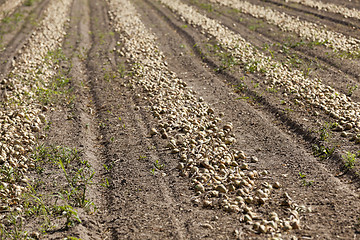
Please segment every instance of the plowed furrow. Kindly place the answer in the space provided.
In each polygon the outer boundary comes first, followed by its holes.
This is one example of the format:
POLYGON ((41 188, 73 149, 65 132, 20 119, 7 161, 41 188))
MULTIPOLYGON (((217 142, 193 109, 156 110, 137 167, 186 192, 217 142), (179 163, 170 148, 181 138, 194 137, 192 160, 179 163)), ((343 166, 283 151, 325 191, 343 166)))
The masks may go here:
MULTIPOLYGON (((331 14, 327 14, 326 12, 332 12, 330 11, 323 11, 315 10, 310 8, 310 9, 298 6, 290 5, 283 2, 285 1, 279 0, 281 1, 276 0, 272 1, 267 1, 277 6, 283 7, 299 12, 317 17, 318 19, 325 20, 332 25, 333 24, 339 24, 355 29, 359 30, 360 27, 359 22, 357 19, 348 19, 348 17, 339 16, 331 14)), ((349 12, 344 9, 340 10, 339 9, 339 13, 344 13, 348 12, 348 14, 352 14, 355 18, 359 18, 357 17, 360 16, 359 11, 352 13, 349 12)), ((345 33, 346 35, 346 30, 345 33)))
POLYGON ((26 11, 20 13, 24 19, 20 22, 16 23, 16 27, 12 24, 10 31, 4 23, 0 28, 3 33, 2 34, 0 43, 4 49, 1 50, 0 61, 0 76, 6 76, 11 66, 12 62, 16 56, 18 51, 29 38, 36 27, 35 21, 41 21, 44 11, 49 3, 48 0, 38 1, 34 7, 32 7, 31 11, 26 11))
MULTIPOLYGON (((238 35, 226 28, 221 26, 219 22, 198 13, 188 5, 177 3, 170 5, 166 2, 167 5, 172 8, 172 10, 180 14, 187 22, 196 26, 202 28, 204 34, 206 33, 214 38, 232 55, 237 57, 239 61, 243 63, 248 71, 263 72, 272 85, 280 84, 280 86, 285 86, 292 88, 289 84, 296 88, 304 88, 299 92, 306 91, 310 95, 300 94, 307 98, 313 98, 314 101, 304 101, 308 104, 325 109, 326 108, 321 107, 321 104, 328 101, 333 101, 333 96, 323 96, 317 89, 329 88, 329 86, 323 85, 320 80, 311 79, 302 74, 301 71, 293 70, 285 64, 274 61, 271 57, 266 56, 262 53, 256 50, 239 35, 238 35), (320 106, 315 102, 319 100, 320 106), (289 79, 291 81, 286 81, 285 79, 289 79), (304 79, 299 81, 296 79, 304 79), (249 70, 250 68, 254 70, 249 70)), ((345 109, 344 107, 337 104, 330 104, 326 106, 327 110, 329 107, 336 111, 339 111, 343 113, 352 114, 354 123, 357 123, 357 114, 353 115, 357 110, 358 102, 352 102, 353 107, 349 109, 345 109)), ((343 99, 343 101, 349 101, 347 96, 336 93, 335 95, 343 99)), ((331 91, 337 92, 330 87, 331 91)))
POLYGON ((264 19, 270 23, 275 25, 283 31, 294 32, 300 36, 305 38, 310 41, 317 41, 332 49, 339 51, 349 52, 351 54, 358 55, 359 51, 359 39, 349 36, 343 34, 332 30, 323 25, 310 22, 304 20, 300 20, 296 17, 289 15, 285 13, 258 5, 252 4, 248 2, 237 2, 232 0, 228 1, 221 1, 213 0, 211 1, 228 6, 239 10, 249 14, 255 17, 264 19))
POLYGON ((355 18, 360 20, 360 11, 354 8, 349 8, 339 4, 335 4, 318 1, 308 0, 292 0, 288 1, 285 2, 287 2, 296 3, 313 8, 317 9, 324 12, 330 12, 340 14, 344 16, 346 18, 355 18))
MULTIPOLYGON (((260 90, 250 88, 246 88, 241 91, 248 97, 245 97, 253 99, 263 106, 263 110, 273 115, 287 127, 306 141, 310 146, 313 144, 318 144, 318 138, 311 129, 315 127, 310 123, 318 125, 320 123, 315 118, 314 121, 301 121, 301 119, 304 115, 299 119, 299 116, 294 116, 298 114, 289 114, 285 113, 284 109, 281 105, 277 104, 278 98, 268 94, 265 94, 260 90)), ((171 17, 169 13, 165 14, 163 8, 161 11, 155 7, 162 18, 165 18, 167 23, 176 31, 181 35, 188 44, 189 48, 193 50, 198 59, 207 64, 212 69, 219 68, 219 63, 215 63, 213 59, 206 55, 201 48, 195 47, 196 43, 206 41, 201 35, 195 33, 188 28, 186 32, 182 27, 184 24, 171 17)), ((327 162, 334 175, 337 175, 339 171, 343 168, 342 157, 337 152, 327 162)), ((245 82, 239 80, 239 76, 223 71, 218 76, 233 86, 241 85, 245 82)), ((251 78, 246 83, 247 84, 263 80, 257 76, 246 75, 247 78, 251 78)), ((345 147, 349 143, 342 142, 345 147)), ((355 173, 350 171, 350 177, 355 173)), ((154 7, 154 6, 149 1, 150 6, 154 7)), ((185 55, 182 51, 180 56, 185 55)), ((306 118, 313 118, 310 116, 306 116, 306 118)))
MULTIPOLYGON (((193 57, 173 57, 179 55, 181 51, 176 47, 181 41, 181 35, 177 35, 171 28, 166 27, 167 24, 163 24, 157 23, 156 32, 160 42, 163 43, 162 47, 169 57, 168 64, 178 72, 183 72, 184 79, 188 79, 189 85, 205 97, 206 101, 214 102, 214 107, 224 109, 226 104, 225 116, 231 116, 229 120, 233 122, 237 132, 236 136, 240 143, 240 148, 246 149, 249 154, 254 153, 257 155, 263 151, 263 157, 267 159, 269 168, 277 171, 275 166, 280 166, 279 162, 283 163, 287 162, 280 159, 279 153, 271 152, 266 146, 271 141, 275 141, 275 137, 280 142, 274 145, 280 146, 284 149, 293 149, 298 147, 296 142, 297 147, 291 146, 287 146, 281 139, 290 139, 283 134, 278 135, 281 130, 275 128, 272 134, 275 135, 273 140, 268 138, 266 131, 258 132, 254 129, 261 131, 260 122, 264 123, 264 129, 270 129, 266 122, 271 122, 268 117, 254 110, 252 106, 248 106, 235 102, 231 95, 226 95, 221 90, 228 88, 220 82, 222 81, 217 80, 215 75, 208 69, 197 66, 196 62, 193 57), (241 130, 243 126, 253 126, 252 128, 248 128, 241 130), (250 122, 247 122, 246 114, 250 114, 249 118, 250 122), (274 157, 274 162, 271 162, 269 155, 274 157), (256 151, 260 146, 264 146, 262 150, 256 151), (242 114, 233 116, 235 112, 239 112, 242 114), (171 33, 164 37, 164 33, 171 33), (257 138, 253 136, 262 136, 257 138)), ((141 2, 137 0, 136 4, 141 10, 142 19, 150 28, 153 21, 159 17, 156 13, 160 10, 151 11, 148 6, 155 6, 151 4, 143 6, 141 2)), ((296 169, 303 168, 316 163, 313 172, 324 168, 320 167, 314 158, 314 162, 303 164, 295 161, 289 156, 284 153, 283 157, 289 161, 287 167, 292 168, 296 176, 296 169)), ((338 228, 331 233, 327 233, 325 229, 321 230, 317 229, 320 235, 329 237, 339 231, 338 228)), ((341 198, 335 200, 335 195, 330 202, 337 203, 342 202, 341 198)), ((303 236, 312 235, 311 231, 302 231, 303 236)), ((322 219, 312 225, 318 227, 321 225, 322 219)), ((293 155, 304 154, 304 150, 300 150, 293 155)), ((318 200, 311 200, 314 206, 319 204, 318 200)), ((307 159, 312 158, 309 154, 302 158, 307 159)), ((338 184, 338 180, 332 176, 331 179, 338 184)), ((325 207, 322 211, 328 211, 329 208, 325 207)), ((243 237, 252 238, 244 233, 243 237)), ((294 190, 295 192, 298 186, 295 183, 294 190)), ((324 176, 324 179, 329 179, 329 176, 324 176)), ((314 198, 320 193, 314 193, 314 198)), ((309 194, 306 199, 312 199, 309 194)), ((261 164, 260 168, 267 168, 261 164)), ((230 229, 236 226, 233 223, 230 229)), ((180 28, 175 30, 180 33, 180 28)), ((349 236, 353 236, 350 230, 349 236)), ((350 208, 347 213, 351 214, 350 208)), ((166 10, 160 8, 162 12, 166 10)), ((291 185, 286 185, 291 189, 291 185)), ((305 168, 311 172, 312 170, 305 168)), ((306 217, 307 221, 310 218, 306 217)), ((284 169, 282 171, 287 172, 284 169)), ((207 236, 212 237, 212 235, 207 236)))
POLYGON ((24 2, 24 0, 8 0, 2 3, 1 2, 0 9, 0 21, 5 17, 12 14, 18 6, 24 2))
MULTIPOLYGON (((313 67, 319 71, 314 71, 311 75, 311 77, 318 76, 322 76, 325 83, 336 89, 340 92, 345 94, 349 92, 347 86, 350 84, 359 84, 360 71, 357 73, 356 67, 358 64, 357 62, 344 59, 340 59, 336 57, 332 58, 324 54, 321 50, 308 47, 290 47, 291 50, 285 48, 284 51, 290 51, 284 53, 273 51, 272 54, 276 56, 277 61, 289 62, 288 58, 295 57, 301 59, 301 63, 293 67, 305 72, 306 70, 305 66, 311 66, 314 62, 316 67, 313 67), (336 83, 331 80, 335 77, 337 79, 336 83), (348 64, 344 64, 344 62, 349 62, 348 64), (342 85, 338 84, 342 81, 342 85)), ((244 38, 258 49, 262 49, 266 46, 282 45, 286 47, 287 43, 285 42, 289 35, 287 34, 276 33, 266 30, 272 26, 268 25, 255 30, 247 29, 252 26, 244 20, 238 22, 239 16, 229 13, 224 9, 213 12, 208 12, 209 17, 220 20, 226 27, 240 35, 244 36, 244 38), (237 25, 233 25, 235 21, 237 25)), ((355 101, 359 100, 358 96, 353 96, 355 101)))

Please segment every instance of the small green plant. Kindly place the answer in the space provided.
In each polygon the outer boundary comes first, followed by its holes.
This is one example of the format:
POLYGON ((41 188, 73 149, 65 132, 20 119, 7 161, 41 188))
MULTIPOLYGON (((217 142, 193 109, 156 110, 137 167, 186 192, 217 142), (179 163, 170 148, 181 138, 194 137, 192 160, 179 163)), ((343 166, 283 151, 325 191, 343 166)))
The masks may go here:
POLYGON ((353 92, 358 89, 358 85, 356 85, 352 86, 348 84, 347 87, 348 91, 346 95, 350 97, 351 95, 352 97, 353 92))
POLYGON ((74 223, 80 223, 82 222, 78 214, 71 205, 63 205, 61 206, 54 206, 54 213, 66 218, 65 227, 67 229, 72 227, 76 224, 74 223))
POLYGON ((109 188, 110 186, 110 184, 108 178, 104 178, 103 183, 99 184, 102 186, 106 188, 109 188))
POLYGON ((351 152, 347 152, 346 154, 342 155, 342 157, 344 161, 344 165, 347 170, 349 170, 353 168, 354 168, 354 167, 356 163, 356 154, 352 154, 351 152))
POLYGON ((312 186, 314 182, 313 180, 306 180, 306 176, 307 178, 306 174, 299 172, 299 175, 302 181, 302 184, 305 186, 312 186))
POLYGON ((118 73, 120 78, 124 78, 126 74, 126 69, 124 64, 119 64, 118 67, 118 73))
POLYGON ((329 136, 330 138, 330 133, 329 129, 331 128, 331 125, 327 123, 325 123, 320 129, 319 131, 320 135, 320 139, 321 141, 325 141, 328 140, 329 136))
POLYGON ((306 174, 304 174, 300 172, 299 171, 299 175, 301 179, 302 179, 306 178, 306 174))
POLYGON ((236 98, 236 100, 247 100, 251 97, 244 96, 243 96, 236 98))
POLYGON ((82 240, 79 238, 73 237, 69 236, 71 237, 67 237, 62 240, 82 240))
POLYGON ((163 170, 165 168, 165 164, 161 164, 160 165, 159 160, 156 160, 154 164, 154 167, 159 170, 163 170))
POLYGON ((312 180, 308 181, 308 180, 303 179, 302 184, 303 182, 303 185, 308 187, 313 185, 314 181, 312 180))
POLYGON ((147 158, 148 157, 144 156, 140 155, 138 159, 139 160, 143 160, 147 158))
POLYGON ((104 169, 108 172, 113 168, 113 165, 111 164, 109 165, 103 164, 104 169))
POLYGON ((27 0, 24 2, 24 6, 32 6, 34 2, 34 0, 27 0))
POLYGON ((265 90, 268 91, 270 93, 276 93, 279 91, 274 87, 269 87, 265 90))
POLYGON ((315 157, 319 157, 321 160, 325 160, 330 158, 333 154, 335 151, 335 147, 327 147, 323 145, 319 144, 314 144, 312 148, 313 149, 313 153, 315 157))
POLYGON ((72 90, 70 87, 70 80, 67 76, 71 68, 71 62, 69 63, 69 60, 64 54, 61 49, 56 49, 58 50, 48 52, 48 53, 45 59, 48 61, 52 62, 57 65, 61 62, 65 62, 69 64, 69 66, 69 68, 62 68, 58 71, 56 75, 52 77, 49 81, 45 82, 42 79, 42 74, 40 71, 37 73, 38 79, 33 80, 38 82, 34 86, 36 87, 35 91, 38 99, 43 105, 48 105, 57 103, 61 102, 65 102, 69 105, 73 103, 75 96, 71 94, 72 90))
POLYGON ((212 4, 201 3, 197 0, 191 0, 190 3, 199 7, 202 9, 203 9, 209 12, 213 12, 214 10, 212 4))

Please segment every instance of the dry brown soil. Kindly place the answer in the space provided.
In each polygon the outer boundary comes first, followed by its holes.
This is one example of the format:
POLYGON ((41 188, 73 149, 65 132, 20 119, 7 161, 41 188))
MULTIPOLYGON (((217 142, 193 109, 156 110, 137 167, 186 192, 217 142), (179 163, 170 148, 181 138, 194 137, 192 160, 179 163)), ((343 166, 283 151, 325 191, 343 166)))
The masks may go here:
MULTIPOLYGON (((119 67, 130 68, 125 58, 121 57, 113 51, 120 37, 113 31, 108 14, 108 5, 105 0, 74 0, 66 37, 62 48, 64 53, 69 59, 61 64, 70 79, 69 87, 74 101, 53 103, 52 110, 47 112, 51 126, 45 132, 46 138, 38 141, 49 146, 56 145, 75 147, 82 151, 82 157, 90 162, 96 173, 87 196, 98 208, 92 215, 78 207, 81 222, 69 229, 58 228, 41 234, 41 239, 60 239, 70 236, 82 239, 235 239, 234 230, 239 231, 238 239, 265 239, 270 236, 255 233, 239 220, 239 214, 226 212, 218 209, 206 209, 191 202, 194 192, 190 179, 180 176, 176 166, 179 158, 165 149, 167 141, 157 136, 149 137, 149 129, 159 124, 149 111, 149 103, 136 97, 139 90, 128 87, 126 77, 118 71, 119 67), (165 164, 164 170, 151 173, 156 159, 165 164), (105 179, 109 179, 109 187, 101 186, 105 179)), ((359 152, 359 146, 341 137, 339 133, 329 131, 330 137, 326 142, 320 141, 318 131, 325 122, 331 122, 330 117, 322 112, 314 116, 312 107, 302 107, 292 103, 291 98, 285 99, 278 94, 266 90, 261 75, 244 72, 239 66, 221 71, 215 71, 221 64, 221 59, 208 47, 211 42, 196 28, 189 26, 170 10, 154 0, 132 0, 144 24, 158 37, 157 42, 166 57, 169 66, 217 111, 225 113, 223 120, 232 122, 237 140, 235 147, 259 158, 256 169, 270 171, 272 180, 280 182, 283 187, 279 193, 288 192, 297 203, 310 207, 313 211, 304 213, 301 218, 302 228, 283 234, 285 239, 295 235, 298 239, 360 239, 360 211, 358 166, 348 172, 345 168, 341 155, 346 151, 359 152), (315 143, 335 147, 335 153, 323 160, 313 154, 312 147, 315 143), (235 91, 241 83, 248 87, 242 91, 235 91), (306 174, 307 185, 298 173, 306 174), (282 106, 282 99, 288 103, 282 106)), ((340 92, 347 93, 349 86, 360 85, 360 59, 343 59, 324 47, 303 45, 291 47, 289 43, 301 41, 298 36, 282 32, 276 27, 225 7, 213 5, 210 12, 204 9, 201 4, 209 4, 203 0, 195 1, 183 0, 210 17, 217 19, 260 49, 266 44, 271 48, 279 61, 292 57, 302 61, 293 68, 310 69, 309 75, 322 78, 324 83, 332 86, 340 92)), ((0 23, 1 43, 5 48, 0 53, 0 73, 6 76, 16 52, 36 26, 30 19, 40 20, 42 11, 50 0, 36 1, 32 7, 22 6, 14 12, 22 12, 23 18, 10 28, 5 22, 0 23)), ((298 16, 302 19, 321 23, 336 31, 359 38, 360 21, 278 0, 264 1, 252 0, 256 4, 260 4, 298 16)), ((43 177, 45 182, 56 182, 62 172, 50 169, 43 177)), ((26 225, 28 232, 36 231, 41 224, 32 218, 26 225)), ((351 97, 355 101, 360 101, 360 92, 357 88, 351 97)), ((358 0, 345 4, 360 9, 358 0)), ((41 189, 44 193, 54 191, 53 186, 41 189)), ((268 207, 276 209, 276 205, 268 207)))

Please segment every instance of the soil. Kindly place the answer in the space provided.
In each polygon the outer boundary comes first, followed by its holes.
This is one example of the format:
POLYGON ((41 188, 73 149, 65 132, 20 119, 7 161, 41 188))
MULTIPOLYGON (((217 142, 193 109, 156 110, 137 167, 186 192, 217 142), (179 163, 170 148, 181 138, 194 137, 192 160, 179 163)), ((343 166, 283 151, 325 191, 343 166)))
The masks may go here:
MULTIPOLYGON (((66 146, 81 150, 82 158, 88 160, 96 174, 89 188, 87 198, 94 202, 97 210, 93 215, 77 207, 82 222, 69 229, 60 228, 44 233, 40 239, 61 239, 69 236, 85 239, 263 239, 265 235, 257 234, 239 220, 241 215, 217 209, 206 209, 193 203, 194 190, 190 178, 182 177, 176 167, 180 158, 164 148, 168 141, 158 136, 149 136, 149 129, 159 124, 149 110, 149 103, 137 97, 140 90, 128 87, 126 74, 131 65, 114 51, 121 43, 118 34, 114 32, 108 14, 108 3, 104 0, 74 0, 67 32, 62 49, 68 60, 62 62, 62 67, 69 77, 72 101, 54 103, 46 113, 51 124, 40 143, 50 146, 66 146), (162 171, 153 171, 156 160, 165 165, 162 171), (107 186, 103 185, 105 178, 110 182, 107 186)), ((293 104, 291 98, 282 96, 281 90, 275 93, 268 91, 260 74, 245 73, 239 66, 221 71, 214 70, 221 65, 221 60, 207 45, 212 42, 196 28, 186 25, 178 16, 154 0, 132 0, 143 22, 157 37, 158 46, 165 55, 168 66, 218 112, 224 112, 223 122, 233 122, 237 149, 242 149, 250 156, 255 155, 260 159, 256 165, 257 171, 268 170, 272 181, 278 181, 283 187, 273 196, 278 203, 282 194, 287 191, 294 201, 311 208, 310 212, 301 213, 302 228, 282 234, 285 240, 295 236, 299 239, 360 239, 359 219, 360 211, 358 166, 349 171, 345 170, 342 156, 345 151, 359 152, 359 146, 341 137, 339 133, 330 131, 331 137, 326 142, 320 141, 318 132, 325 122, 332 121, 329 116, 313 108, 293 104), (314 156, 312 148, 314 144, 325 144, 336 148, 334 155, 324 159, 314 156), (246 90, 238 91, 239 84, 246 84, 246 90), (306 175, 306 182, 299 174, 306 175)), ((217 19, 260 49, 267 43, 273 49, 276 59, 282 61, 294 55, 311 69, 310 76, 319 78, 342 93, 348 93, 350 86, 360 85, 359 59, 341 58, 323 46, 303 46, 289 47, 288 53, 280 52, 286 42, 300 42, 300 38, 292 34, 282 32, 274 26, 261 22, 255 30, 250 29, 258 20, 242 13, 234 13, 228 8, 214 5, 214 11, 208 12, 198 5, 207 1, 185 1, 213 19, 217 19)), ((23 12, 24 18, 12 30, 2 34, 4 49, 0 56, 0 72, 4 77, 11 67, 10 63, 35 27, 29 19, 33 15, 39 22, 43 10, 49 1, 42 0, 29 7, 20 6, 17 11, 23 12)), ((359 38, 359 21, 278 0, 266 1, 253 0, 253 4, 260 4, 298 16, 302 19, 325 24, 331 29, 359 38)), ((60 179, 60 171, 54 169, 44 176, 44 182, 60 179)), ((32 219, 26 226, 29 232, 38 230, 39 223, 32 219)), ((355 88, 351 96, 354 101, 360 101, 360 90, 355 88)), ((360 9, 358 0, 345 4, 360 9)), ((264 211, 279 208, 277 204, 271 204, 264 211)), ((41 190, 45 193, 55 190, 50 186, 41 190)), ((6 29, 5 23, 0 23, 0 29, 6 29)), ((303 69, 303 65, 294 68, 303 69)))

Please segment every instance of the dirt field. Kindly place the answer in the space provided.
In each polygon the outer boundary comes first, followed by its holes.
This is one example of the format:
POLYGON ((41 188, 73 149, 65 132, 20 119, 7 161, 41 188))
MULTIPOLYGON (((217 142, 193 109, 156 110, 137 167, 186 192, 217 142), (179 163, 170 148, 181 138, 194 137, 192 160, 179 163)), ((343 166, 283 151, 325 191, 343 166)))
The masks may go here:
POLYGON ((360 239, 360 88, 360 1, 321 0, 322 8, 310 5, 320 0, 251 0, 245 1, 223 0, 28 0, 22 1, 0 0, 0 217, 0 239, 360 239))

